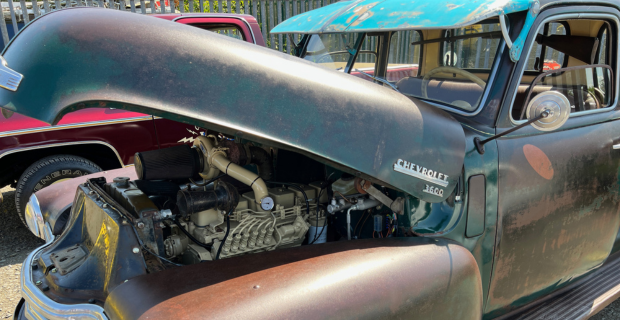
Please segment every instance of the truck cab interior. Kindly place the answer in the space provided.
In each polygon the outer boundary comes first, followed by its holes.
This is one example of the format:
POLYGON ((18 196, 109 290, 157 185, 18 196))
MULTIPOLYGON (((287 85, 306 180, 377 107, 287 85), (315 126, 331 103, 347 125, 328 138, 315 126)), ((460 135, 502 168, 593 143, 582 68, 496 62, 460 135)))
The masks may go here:
MULTIPOLYGON (((493 80, 493 72, 497 70, 498 58, 504 49, 499 19, 495 17, 466 27, 451 29, 408 30, 372 33, 346 33, 305 35, 298 44, 297 53, 300 57, 320 64, 326 67, 348 73, 361 78, 390 86, 406 95, 468 113, 478 110, 487 83, 493 80)), ((539 93, 554 90, 561 92, 571 102, 571 113, 609 107, 612 73, 609 49, 613 39, 609 36, 613 22, 589 19, 550 20, 541 26, 532 49, 521 58, 527 58, 527 68, 523 75, 514 103, 512 116, 514 121, 526 120, 525 104, 539 93), (576 70, 567 68, 582 66, 576 70)))

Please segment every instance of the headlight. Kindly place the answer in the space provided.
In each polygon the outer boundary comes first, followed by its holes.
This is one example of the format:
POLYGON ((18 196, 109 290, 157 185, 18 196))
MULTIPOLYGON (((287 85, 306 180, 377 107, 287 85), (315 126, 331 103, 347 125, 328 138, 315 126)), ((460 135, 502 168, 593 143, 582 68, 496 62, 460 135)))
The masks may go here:
POLYGON ((25 219, 29 229, 33 234, 45 240, 43 231, 45 223, 40 209, 39 204, 37 197, 33 194, 30 198, 26 206, 25 211, 25 219))

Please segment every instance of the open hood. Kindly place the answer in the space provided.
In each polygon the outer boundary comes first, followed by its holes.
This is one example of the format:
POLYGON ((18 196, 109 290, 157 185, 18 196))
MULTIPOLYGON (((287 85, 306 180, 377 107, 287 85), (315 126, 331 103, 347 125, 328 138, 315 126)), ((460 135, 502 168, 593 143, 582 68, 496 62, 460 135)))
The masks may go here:
POLYGON ((15 92, 0 87, 0 106, 55 125, 66 113, 84 108, 110 107, 146 113, 211 129, 304 154, 334 167, 403 191, 429 202, 444 201, 454 188, 462 169, 465 149, 465 139, 462 126, 447 113, 419 101, 414 101, 392 90, 358 78, 325 68, 292 56, 185 25, 125 12, 93 8, 78 8, 52 12, 37 19, 20 32, 3 53, 9 68, 24 76, 15 92), (424 192, 426 185, 442 190, 441 195, 424 192))

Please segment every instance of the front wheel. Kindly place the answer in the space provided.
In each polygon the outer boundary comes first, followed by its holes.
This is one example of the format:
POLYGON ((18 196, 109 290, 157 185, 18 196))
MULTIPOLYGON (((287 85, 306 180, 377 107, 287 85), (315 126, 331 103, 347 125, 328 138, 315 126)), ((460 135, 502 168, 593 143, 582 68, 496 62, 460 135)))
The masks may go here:
POLYGON ((31 195, 41 189, 56 183, 73 178, 97 172, 102 171, 100 167, 94 163, 81 157, 70 155, 56 155, 46 157, 34 163, 29 167, 25 171, 20 177, 16 187, 15 196, 16 210, 22 222, 26 225, 25 218, 25 207, 31 195))

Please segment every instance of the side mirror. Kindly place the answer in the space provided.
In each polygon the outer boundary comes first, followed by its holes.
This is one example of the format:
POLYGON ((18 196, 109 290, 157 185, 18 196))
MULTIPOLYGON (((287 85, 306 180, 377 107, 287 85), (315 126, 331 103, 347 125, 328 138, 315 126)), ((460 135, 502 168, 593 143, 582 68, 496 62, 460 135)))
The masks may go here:
POLYGON ((517 126, 483 140, 477 137, 473 139, 476 150, 481 154, 484 154, 484 145, 489 142, 529 125, 540 131, 555 131, 567 122, 571 112, 585 111, 609 107, 611 102, 613 73, 609 65, 598 65, 586 65, 552 70, 541 74, 530 84, 526 101, 526 107, 522 109, 520 120, 528 120, 517 126))
POLYGON ((570 113, 570 103, 564 95, 556 91, 548 91, 539 94, 531 100, 526 109, 526 115, 528 120, 539 118, 539 116, 545 112, 547 112, 547 116, 541 118, 531 123, 534 128, 541 131, 552 131, 559 128, 568 120, 570 113))

